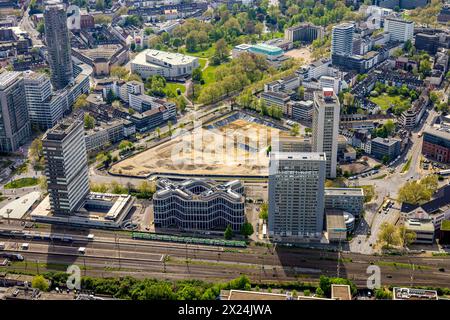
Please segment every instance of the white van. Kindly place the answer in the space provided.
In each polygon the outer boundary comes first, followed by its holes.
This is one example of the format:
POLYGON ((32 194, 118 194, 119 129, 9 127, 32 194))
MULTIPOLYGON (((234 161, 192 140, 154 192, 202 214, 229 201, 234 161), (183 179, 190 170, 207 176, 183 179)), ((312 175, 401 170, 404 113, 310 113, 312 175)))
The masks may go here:
POLYGON ((86 248, 84 247, 79 247, 78 252, 80 254, 85 254, 86 250, 86 248))
POLYGON ((6 246, 4 242, 0 242, 0 250, 4 250, 6 246))
POLYGON ((94 234, 89 234, 87 237, 87 238, 89 241, 93 241, 94 239, 94 234))
POLYGON ((21 247, 22 249, 23 250, 28 250, 29 248, 29 243, 22 243, 21 247))

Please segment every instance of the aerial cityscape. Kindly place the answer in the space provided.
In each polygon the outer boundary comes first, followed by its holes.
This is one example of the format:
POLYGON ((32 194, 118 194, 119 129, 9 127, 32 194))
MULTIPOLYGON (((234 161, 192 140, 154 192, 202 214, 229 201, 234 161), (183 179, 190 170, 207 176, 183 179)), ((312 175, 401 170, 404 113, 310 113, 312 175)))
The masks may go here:
MULTIPOLYGON (((0 0, 0 300, 450 300, 450 0, 0 0)), ((178 314, 193 314, 187 305, 178 314)), ((263 314, 265 310, 250 310, 247 314, 263 314)))

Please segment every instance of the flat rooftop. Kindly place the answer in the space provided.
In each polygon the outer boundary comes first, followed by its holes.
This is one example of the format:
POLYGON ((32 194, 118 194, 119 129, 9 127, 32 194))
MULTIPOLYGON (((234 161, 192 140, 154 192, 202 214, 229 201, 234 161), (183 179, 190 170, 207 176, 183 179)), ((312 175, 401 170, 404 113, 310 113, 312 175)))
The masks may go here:
POLYGON ((401 141, 399 139, 391 138, 384 138, 378 137, 373 139, 372 138, 372 143, 374 142, 385 145, 390 146, 391 146, 401 141))
POLYGON ((352 300, 351 292, 350 290, 350 286, 348 285, 344 285, 332 284, 331 287, 331 293, 332 299, 341 300, 352 300))
POLYGON ((117 228, 122 221, 131 209, 134 204, 134 198, 127 194, 120 195, 96 193, 92 192, 86 197, 84 206, 72 214, 63 216, 54 214, 50 206, 49 195, 35 208, 31 215, 32 218, 37 221, 55 222, 71 224, 71 223, 104 227, 113 227, 117 228))
POLYGON ((345 222, 344 215, 342 210, 326 210, 326 218, 327 228, 328 230, 337 231, 346 231, 346 227, 345 222))
POLYGON ((432 220, 427 221, 415 219, 409 219, 405 221, 405 227, 409 230, 420 232, 425 232, 434 233, 435 231, 435 227, 432 221, 432 220))
POLYGON ((428 127, 428 128, 425 129, 424 133, 432 135, 445 139, 450 140, 450 130, 448 129, 440 129, 428 127))
POLYGON ((325 153, 313 152, 306 152, 302 153, 296 152, 271 152, 270 155, 270 160, 304 160, 315 161, 326 160, 326 155, 325 153))
POLYGON ((262 292, 253 291, 235 290, 222 290, 220 294, 222 300, 254 300, 258 301, 273 300, 332 300, 334 299, 316 297, 312 296, 304 296, 300 295, 296 297, 292 297, 291 295, 287 294, 276 293, 262 292))
POLYGON ((12 219, 20 219, 28 212, 35 202, 39 200, 41 193, 38 191, 33 191, 9 203, 0 209, 0 217, 7 219, 8 217, 12 219))
POLYGON ((6 88, 14 82, 15 82, 18 77, 20 76, 20 72, 12 71, 7 71, 0 74, 0 89, 4 89, 6 88))
POLYGON ((132 63, 141 64, 153 64, 146 59, 151 58, 156 59, 164 63, 172 65, 185 64, 190 63, 198 59, 197 57, 190 56, 178 53, 173 53, 151 49, 147 49, 139 53, 132 61, 132 63))
POLYGON ((325 196, 329 195, 332 196, 332 195, 339 196, 346 196, 344 195, 353 196, 359 196, 364 197, 364 193, 362 188, 325 188, 325 196))

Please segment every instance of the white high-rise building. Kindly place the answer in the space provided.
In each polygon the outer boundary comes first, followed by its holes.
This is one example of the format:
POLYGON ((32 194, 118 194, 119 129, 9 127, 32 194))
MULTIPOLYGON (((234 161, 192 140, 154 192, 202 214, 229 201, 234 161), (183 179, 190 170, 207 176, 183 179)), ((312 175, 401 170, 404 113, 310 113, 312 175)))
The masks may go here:
POLYGON ((414 31, 414 21, 407 21, 401 18, 392 16, 385 19, 384 27, 384 31, 389 33, 390 37, 390 41, 394 42, 397 41, 402 43, 413 39, 414 31))
POLYGON ((337 140, 339 127, 340 113, 340 105, 339 100, 332 88, 323 88, 322 91, 318 91, 314 92, 314 103, 312 125, 312 152, 325 152, 327 157, 326 174, 328 178, 336 178, 338 141, 337 140))
POLYGON ((350 23, 343 23, 333 27, 332 32, 332 42, 331 51, 332 55, 348 56, 353 54, 353 42, 354 28, 355 30, 354 24, 350 23))
POLYGON ((50 199, 50 204, 52 211, 56 214, 68 215, 80 208, 89 192, 90 188, 84 131, 84 124, 82 120, 68 121, 59 123, 54 127, 46 132, 43 138, 43 152, 46 164, 46 174, 50 199))
POLYGON ((320 238, 323 230, 324 208, 324 191, 326 164, 326 153, 278 152, 273 152, 270 154, 269 177, 269 236, 273 238, 320 238))
POLYGON ((58 91, 53 94, 50 78, 44 74, 31 71, 24 71, 24 78, 25 92, 29 116, 30 121, 32 125, 35 125, 43 129, 47 129, 53 127, 63 116, 64 112, 67 108, 67 94, 65 90, 58 91))

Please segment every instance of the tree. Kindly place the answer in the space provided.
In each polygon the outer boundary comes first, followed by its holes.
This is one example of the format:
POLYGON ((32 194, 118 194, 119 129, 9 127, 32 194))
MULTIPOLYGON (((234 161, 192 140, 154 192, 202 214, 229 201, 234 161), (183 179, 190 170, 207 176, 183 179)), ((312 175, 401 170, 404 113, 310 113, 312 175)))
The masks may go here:
POLYGON ((404 43, 403 50, 406 52, 410 52, 410 51, 412 48, 412 43, 410 39, 409 39, 404 43))
POLYGON ((102 14, 99 14, 94 16, 94 22, 95 24, 108 25, 112 22, 112 18, 110 16, 102 14))
POLYGON ((42 139, 41 138, 37 138, 35 139, 34 139, 30 146, 29 151, 29 159, 34 163, 38 162, 41 158, 43 155, 42 139))
POLYGON ((78 97, 73 106, 74 109, 81 109, 85 108, 90 105, 89 104, 87 101, 87 95, 85 94, 83 94, 78 97))
POLYGON ((405 247, 410 245, 415 241, 417 236, 415 232, 411 230, 407 230, 405 226, 404 225, 399 227, 399 233, 401 238, 402 244, 405 247))
POLYGON ((166 95, 165 92, 166 81, 165 78, 159 75, 153 75, 147 79, 145 86, 149 91, 148 92, 150 95, 159 97, 163 97, 166 95))
POLYGON ((194 52, 196 51, 197 43, 197 32, 195 31, 191 31, 186 37, 185 43, 186 47, 186 50, 189 52, 194 52))
POLYGON ((180 48, 178 47, 182 46, 183 43, 181 39, 179 38, 173 38, 172 41, 172 46, 176 48, 180 48))
POLYGON ((172 133, 172 124, 173 126, 172 121, 169 120, 167 123, 169 131, 169 135, 173 134, 172 133))
POLYGON ((399 190, 398 195, 398 199, 400 202, 404 202, 412 204, 421 204, 429 200, 430 200, 436 189, 438 184, 437 176, 433 175, 434 176, 429 176, 419 181, 410 181, 405 183, 399 190))
POLYGON ((105 7, 105 3, 104 0, 96 0, 95 9, 98 11, 103 11, 105 7))
POLYGON ((385 245, 388 250, 391 246, 401 245, 401 238, 397 228, 394 225, 384 221, 380 227, 380 231, 378 235, 378 240, 380 243, 385 245))
POLYGON ((403 55, 403 50, 401 48, 397 48, 396 51, 395 49, 392 55, 395 58, 397 58, 403 55))
POLYGON ((42 35, 43 35, 45 31, 45 27, 44 22, 40 21, 42 22, 39 22, 36 28, 36 29, 42 37, 42 35))
POLYGON ((202 71, 200 67, 197 68, 193 70, 192 79, 195 81, 199 82, 203 79, 202 75, 202 71))
POLYGON ((141 195, 141 197, 150 198, 152 194, 156 191, 155 188, 155 186, 151 184, 147 181, 145 180, 140 184, 138 188, 139 192, 141 195))
POLYGON ((84 127, 86 130, 93 129, 95 126, 95 119, 87 113, 85 113, 84 116, 84 127))
POLYGON ((213 56, 211 61, 213 65, 218 65, 222 63, 227 61, 230 53, 227 44, 223 38, 217 41, 215 45, 215 52, 213 56))
POLYGON ((383 126, 384 130, 387 134, 387 136, 392 135, 395 129, 395 123, 390 119, 386 121, 386 122, 383 126))
POLYGON ((430 74, 431 72, 431 62, 428 60, 430 59, 422 59, 420 62, 419 67, 419 71, 422 75, 424 77, 430 74))
POLYGON ((264 220, 268 220, 268 204, 266 203, 262 203, 260 207, 260 211, 259 218, 264 220))
POLYGON ((392 300, 393 296, 391 291, 389 289, 383 288, 378 288, 376 289, 375 290, 375 298, 378 300, 392 300))
POLYGON ((38 184, 41 190, 45 193, 47 192, 48 186, 47 180, 46 176, 42 176, 38 178, 38 184))
POLYGON ((344 104, 346 107, 350 107, 353 106, 355 98, 354 98, 353 94, 349 93, 351 92, 346 92, 345 94, 344 92, 344 96, 343 98, 344 104))
POLYGON ((122 140, 119 145, 119 149, 122 150, 127 150, 133 148, 133 143, 127 140, 122 140))
POLYGON ((131 81, 135 81, 140 82, 142 83, 143 81, 140 75, 133 73, 131 73, 128 77, 128 79, 126 80, 131 81))
POLYGON ((246 238, 254 233, 254 229, 251 223, 247 222, 245 222, 241 227, 241 234, 245 236, 246 238))
POLYGON ((160 127, 158 127, 155 129, 159 139, 161 138, 161 131, 160 127))
POLYGON ((304 100, 305 89, 304 86, 299 86, 298 90, 297 94, 298 92, 298 96, 300 100, 304 100))
POLYGON ((436 91, 432 91, 430 94, 430 99, 433 103, 434 104, 435 104, 442 98, 441 93, 436 91))
POLYGON ((299 124, 296 123, 292 126, 291 131, 291 135, 296 136, 300 135, 299 134, 300 128, 299 129, 299 124))
MULTIPOLYGON (((181 97, 178 97, 176 101, 177 107, 179 112, 183 112, 186 109, 187 105, 187 104, 184 98, 180 96, 181 97)), ((180 126, 181 128, 181 123, 180 126)))
POLYGON ((116 77, 122 80, 125 80, 127 77, 129 73, 129 72, 125 67, 119 66, 114 66, 111 68, 110 75, 116 77))
POLYGON ((233 235, 233 229, 232 231, 231 225, 228 225, 225 230, 224 234, 224 238, 227 240, 228 240, 232 239, 233 235))
POLYGON ((32 287, 38 289, 42 291, 48 291, 50 286, 49 285, 48 281, 41 275, 36 275, 32 280, 32 287))

